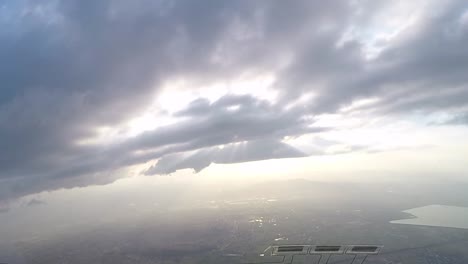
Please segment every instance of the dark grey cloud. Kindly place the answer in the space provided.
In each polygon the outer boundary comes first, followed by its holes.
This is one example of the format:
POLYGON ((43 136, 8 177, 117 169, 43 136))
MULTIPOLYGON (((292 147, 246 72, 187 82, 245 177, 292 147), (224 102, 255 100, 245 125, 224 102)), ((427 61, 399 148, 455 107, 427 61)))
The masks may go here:
POLYGON ((326 93, 330 95, 336 104, 345 103, 351 99, 369 96, 377 96, 382 99, 378 104, 371 106, 380 112, 393 113, 406 113, 410 111, 422 111, 428 113, 440 110, 451 110, 466 107, 468 100, 467 71, 468 73, 468 49, 464 46, 468 39, 468 24, 461 20, 468 10, 468 6, 462 1, 449 1, 447 5, 438 10, 436 14, 430 12, 416 25, 404 32, 404 38, 383 51, 379 57, 367 63, 366 69, 355 73, 357 77, 346 79, 351 82, 340 84, 335 90, 329 89, 326 93), (341 98, 335 94, 346 94, 345 98, 341 98))
POLYGON ((191 142, 195 145, 203 144, 214 145, 223 144, 232 142, 252 140, 268 137, 273 138, 280 138, 290 135, 298 135, 315 132, 323 131, 323 128, 311 127, 312 123, 303 119, 304 112, 300 109, 294 108, 285 111, 281 106, 271 104, 266 101, 257 99, 248 95, 243 96, 229 95, 221 98, 212 104, 202 100, 198 100, 190 104, 188 108, 175 114, 177 116, 184 116, 189 117, 188 121, 184 121, 153 131, 144 133, 140 136, 126 142, 118 147, 137 149, 148 149, 183 142, 191 142), (237 106, 238 109, 230 110, 230 106, 237 106))
POLYGON ((0 213, 5 213, 9 211, 10 209, 9 205, 6 203, 2 201, 1 203, 0 201, 0 213))
POLYGON ((169 174, 181 169, 193 169, 198 172, 207 167, 212 163, 223 164, 238 163, 243 162, 281 158, 287 158, 304 157, 308 155, 286 144, 273 140, 262 140, 251 141, 228 145, 222 148, 216 147, 205 148, 194 152, 186 152, 167 155, 162 158, 153 166, 144 173, 149 175, 156 174, 169 174))
POLYGON ((177 1, 43 1, 3 1, 0 16, 0 199, 57 188, 109 183, 121 176, 118 172, 121 168, 155 159, 161 159, 148 173, 170 172, 178 168, 204 168, 195 164, 224 163, 295 156, 299 153, 280 142, 283 137, 325 131, 314 125, 314 115, 333 112, 356 99, 374 96, 381 99, 378 103, 365 106, 368 110, 386 114, 403 113, 414 110, 435 111, 466 107, 467 89, 468 52, 465 46, 468 36, 467 24, 461 19, 468 9, 463 1, 451 1, 435 16, 428 15, 412 28, 411 36, 391 44, 376 59, 365 59, 363 43, 355 39, 336 45, 350 26, 360 27, 370 22, 375 13, 388 5, 387 1, 177 1), (180 76, 193 81, 194 89, 199 84, 232 78, 250 69, 276 72, 275 88, 279 93, 278 101, 274 103, 250 96, 227 95, 214 102, 199 98, 174 115, 180 122, 150 131, 121 142, 92 145, 76 145, 78 140, 95 136, 96 127, 119 125, 144 109, 158 93, 164 82, 180 76), (250 152, 231 159, 222 156, 231 149, 220 150, 215 146, 247 141, 247 146, 270 145, 264 147, 278 154, 259 153, 248 147, 250 152), (289 108, 284 107, 310 91, 316 95, 311 104, 289 108), (175 167, 170 160, 184 158, 175 167), (191 158, 183 156, 190 152, 191 158))
POLYGON ((182 157, 187 152, 193 152, 202 149, 196 157, 203 157, 209 164, 213 162, 229 163, 229 160, 209 159, 213 157, 206 154, 208 149, 216 149, 218 145, 229 144, 235 142, 259 142, 247 144, 245 150, 253 153, 237 156, 230 162, 254 160, 303 156, 300 152, 277 141, 286 136, 297 136, 309 133, 324 132, 327 128, 314 126, 313 120, 305 119, 303 108, 292 108, 285 110, 281 107, 248 95, 227 95, 212 103, 199 99, 188 105, 186 109, 180 111, 174 116, 185 117, 182 121, 147 132, 121 142, 104 145, 76 146, 65 156, 45 157, 52 163, 40 164, 36 167, 28 166, 16 166, 11 169, 9 175, 3 175, 2 195, 8 196, 64 187, 85 186, 90 183, 95 184, 105 184, 118 178, 117 170, 122 167, 146 162, 150 160, 162 158, 172 153, 176 153, 172 157, 182 157), (257 147, 270 153, 257 153, 253 150, 257 147), (230 108, 237 105, 235 109, 230 108))
POLYGON ((467 88, 468 52, 465 46, 468 36, 468 24, 463 19, 468 9, 467 5, 462 1, 450 1, 436 12, 431 10, 415 25, 401 33, 400 39, 391 44, 375 59, 366 59, 363 52, 364 46, 357 40, 346 41, 341 47, 335 45, 342 31, 330 31, 322 38, 314 38, 309 42, 310 46, 297 52, 297 59, 282 73, 283 86, 288 87, 285 91, 289 96, 295 97, 307 91, 314 91, 319 97, 310 107, 312 112, 333 112, 354 100, 373 96, 380 97, 381 101, 372 107, 381 112, 390 113, 418 110, 431 111, 466 106, 468 87, 467 88))
POLYGON ((36 198, 34 198, 30 200, 26 203, 26 206, 30 207, 33 206, 37 206, 41 205, 46 204, 45 202, 36 198))
POLYGON ((6 23, 14 29, 0 31, 0 77, 2 84, 0 95, 0 164, 2 178, 23 177, 39 178, 57 175, 56 171, 70 171, 70 167, 79 167, 78 171, 91 171, 92 167, 86 170, 77 163, 87 156, 99 157, 103 151, 76 147, 73 141, 93 135, 94 126, 113 125, 129 118, 146 104, 163 76, 167 78, 176 74, 210 73, 222 76, 224 70, 218 65, 213 65, 209 59, 214 47, 223 38, 224 30, 231 22, 231 16, 248 16, 249 10, 236 8, 234 3, 221 4, 217 2, 200 4, 189 2, 162 2, 147 1, 132 5, 124 1, 61 1, 46 3, 27 1, 20 3, 6 2, 2 11, 10 15, 6 23))

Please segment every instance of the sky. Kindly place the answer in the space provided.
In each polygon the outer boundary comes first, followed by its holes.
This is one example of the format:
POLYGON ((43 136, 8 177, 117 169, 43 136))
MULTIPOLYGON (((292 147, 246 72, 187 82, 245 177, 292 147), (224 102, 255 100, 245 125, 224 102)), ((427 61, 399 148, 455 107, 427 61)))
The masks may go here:
POLYGON ((413 177, 424 180, 432 177, 462 179, 467 172, 468 142, 468 4, 462 0, 373 1, 369 0, 332 1, 169 1, 123 1, 57 1, 7 0, 0 3, 0 203, 39 192, 112 183, 118 179, 136 175, 177 177, 177 174, 252 177, 269 174, 290 174, 295 176, 340 174, 343 180, 349 170, 363 171, 370 178, 374 171, 406 179, 413 177))

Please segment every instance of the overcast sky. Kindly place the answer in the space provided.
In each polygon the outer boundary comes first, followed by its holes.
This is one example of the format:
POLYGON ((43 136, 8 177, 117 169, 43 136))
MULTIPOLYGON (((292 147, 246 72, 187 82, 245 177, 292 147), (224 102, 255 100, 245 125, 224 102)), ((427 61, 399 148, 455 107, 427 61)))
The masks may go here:
POLYGON ((32 193, 60 188, 107 183, 128 175, 127 170, 134 167, 143 175, 167 175, 183 168, 201 172, 212 164, 223 164, 274 159, 389 152, 401 149, 429 149, 437 156, 438 147, 460 146, 454 155, 462 159, 467 153, 467 140, 462 141, 468 122, 468 4, 465 0, 391 1, 358 0, 342 1, 169 1, 129 1, 125 0, 99 1, 43 1, 16 0, 0 2, 0 200, 11 199, 32 193))

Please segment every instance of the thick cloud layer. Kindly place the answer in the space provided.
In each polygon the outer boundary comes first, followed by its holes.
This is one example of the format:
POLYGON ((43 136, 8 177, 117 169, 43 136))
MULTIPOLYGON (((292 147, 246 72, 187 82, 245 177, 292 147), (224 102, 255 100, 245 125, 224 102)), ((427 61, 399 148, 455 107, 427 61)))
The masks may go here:
POLYGON ((468 48, 468 7, 464 1, 420 1, 401 10, 406 11, 414 9, 412 21, 398 31, 379 31, 390 18, 382 17, 397 4, 386 1, 82 1, 42 1, 3 1, 0 11, 0 199, 51 189, 105 183, 120 177, 119 169, 159 159, 158 163, 146 171, 147 174, 169 173, 181 168, 202 169, 211 163, 227 163, 308 155, 282 143, 283 138, 326 131, 334 127, 323 128, 314 124, 316 115, 337 112, 357 99, 378 98, 374 103, 361 106, 360 110, 383 115, 403 114, 415 111, 431 112, 438 111, 453 113, 453 119, 462 124, 468 110, 468 48), (106 143, 82 144, 76 143, 97 136, 97 129, 104 127, 118 127, 142 111, 161 94, 166 83, 175 79, 188 80, 191 89, 196 90, 205 85, 236 78, 247 72, 270 72, 276 77, 270 88, 278 94, 276 100, 269 101, 251 94, 228 93, 215 100, 208 100, 202 93, 179 111, 166 114, 176 121, 133 136, 106 143), (243 152, 231 157, 237 142, 245 142, 243 152), (306 94, 313 98, 305 103, 297 103, 306 94), (369 46, 379 50, 369 57, 369 46), (228 146, 221 150, 218 145, 228 146))

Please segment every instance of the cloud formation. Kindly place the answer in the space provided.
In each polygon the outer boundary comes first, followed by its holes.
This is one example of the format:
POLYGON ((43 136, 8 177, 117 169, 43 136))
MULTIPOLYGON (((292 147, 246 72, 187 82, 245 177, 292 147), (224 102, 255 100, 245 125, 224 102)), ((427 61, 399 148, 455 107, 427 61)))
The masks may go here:
POLYGON ((286 158, 305 157, 306 154, 286 144, 272 140, 263 140, 235 143, 225 146, 204 148, 193 153, 182 152, 163 156, 156 164, 144 172, 149 175, 156 174, 169 174, 181 169, 191 168, 198 172, 207 167, 212 163, 223 164, 237 163, 262 160, 280 158, 286 158))
POLYGON ((463 1, 416 1, 412 3, 380 1, 201 1, 54 1, 48 2, 24 1, 5 1, 0 11, 0 81, 0 199, 10 198, 44 190, 111 182, 120 176, 119 169, 159 159, 145 174, 169 173, 182 168, 192 168, 198 171, 212 163, 228 163, 309 155, 282 142, 284 138, 328 131, 334 128, 316 125, 316 115, 337 113, 357 100, 372 98, 379 99, 353 109, 381 115, 402 115, 416 111, 450 113, 454 119, 468 113, 468 48, 468 8, 463 1), (172 121, 129 137, 121 137, 116 141, 78 144, 90 138, 96 138, 100 128, 118 128, 139 114, 165 93, 194 91, 190 102, 174 112, 161 108, 159 113, 172 121), (245 75, 266 72, 275 76, 266 93, 278 93, 275 100, 260 98, 254 90, 247 94, 241 87, 234 87, 228 91, 217 90, 218 97, 212 100, 202 87, 245 75), (184 79, 188 87, 166 87, 167 82, 184 79), (403 15, 409 17, 403 26, 387 22, 403 15))

